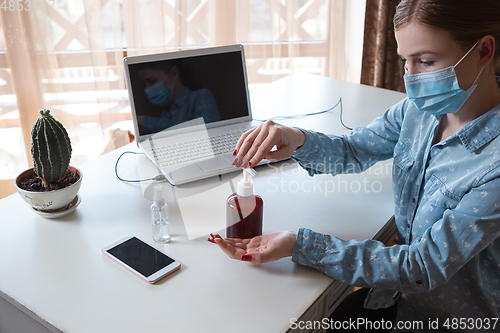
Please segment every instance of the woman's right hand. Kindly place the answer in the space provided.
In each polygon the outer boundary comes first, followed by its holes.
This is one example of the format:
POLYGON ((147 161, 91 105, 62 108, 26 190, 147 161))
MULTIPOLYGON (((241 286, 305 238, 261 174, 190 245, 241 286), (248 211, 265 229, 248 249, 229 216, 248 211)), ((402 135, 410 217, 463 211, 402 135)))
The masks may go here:
POLYGON ((261 235, 250 239, 228 238, 223 238, 217 234, 210 234, 210 236, 207 240, 218 245, 229 257, 238 260, 248 261, 257 264, 278 260, 285 257, 292 256, 295 245, 297 234, 291 231, 280 231, 269 234, 261 235))
POLYGON ((305 140, 305 135, 300 129, 288 127, 277 123, 271 120, 269 120, 244 133, 240 138, 236 145, 236 157, 232 164, 238 167, 251 167, 256 165, 264 158, 272 162, 286 159, 290 157, 296 149, 304 144, 305 140), (278 147, 275 151, 271 152, 271 150, 274 146, 278 147))

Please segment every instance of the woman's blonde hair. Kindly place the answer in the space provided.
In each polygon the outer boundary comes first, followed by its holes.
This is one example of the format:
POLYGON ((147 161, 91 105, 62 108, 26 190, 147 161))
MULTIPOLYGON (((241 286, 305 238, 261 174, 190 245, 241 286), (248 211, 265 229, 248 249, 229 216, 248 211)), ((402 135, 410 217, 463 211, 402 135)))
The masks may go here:
POLYGON ((500 76, 500 0, 402 0, 397 7, 394 19, 394 29, 397 30, 412 22, 417 22, 448 32, 455 41, 466 48, 470 48, 479 40, 485 36, 490 35, 494 37, 495 41, 495 55, 496 73, 500 76))

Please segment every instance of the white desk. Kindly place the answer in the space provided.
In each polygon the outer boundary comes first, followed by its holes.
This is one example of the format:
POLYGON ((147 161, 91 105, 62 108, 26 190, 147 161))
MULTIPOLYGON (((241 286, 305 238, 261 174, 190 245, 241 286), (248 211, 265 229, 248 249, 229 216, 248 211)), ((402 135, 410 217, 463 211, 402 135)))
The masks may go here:
MULTIPOLYGON (((239 172, 173 188, 168 184, 172 241, 165 246, 152 242, 149 208, 151 202, 144 197, 140 186, 120 182, 114 175, 114 165, 121 151, 138 149, 132 144, 81 166, 84 176, 81 192, 82 202, 73 215, 50 221, 32 213, 17 193, 0 201, 0 332, 11 332, 9 326, 24 332, 149 332, 213 332, 287 332, 292 318, 320 318, 332 310, 347 287, 312 269, 294 264, 289 258, 258 266, 230 259, 216 246, 206 241, 206 237, 188 240, 186 230, 194 210, 202 212, 208 226, 224 224, 225 199, 230 193, 228 180, 241 177, 239 172), (134 234, 182 263, 180 271, 151 286, 101 254, 101 248, 127 234, 134 234)), ((291 160, 257 168, 260 175, 255 179, 255 190, 264 198, 264 233, 280 230, 295 230, 305 227, 344 238, 373 238, 393 215, 390 161, 360 175, 322 176, 311 177, 291 160), (335 184, 335 191, 326 194, 325 188, 332 189, 335 184), (363 190, 363 184, 368 186, 368 193, 363 190)), ((344 109, 344 122, 351 126, 364 125, 404 97, 401 93, 343 82, 313 75, 294 75, 265 86, 251 88, 254 117, 260 119, 282 114, 296 114, 319 111, 331 107, 342 97, 344 109)), ((282 123, 337 134, 348 132, 339 124, 339 107, 329 113, 282 123)), ((137 164, 147 167, 143 158, 129 155, 120 162, 121 176, 132 178, 137 177, 137 164)), ((149 187, 145 192, 147 198, 151 192, 149 187)))

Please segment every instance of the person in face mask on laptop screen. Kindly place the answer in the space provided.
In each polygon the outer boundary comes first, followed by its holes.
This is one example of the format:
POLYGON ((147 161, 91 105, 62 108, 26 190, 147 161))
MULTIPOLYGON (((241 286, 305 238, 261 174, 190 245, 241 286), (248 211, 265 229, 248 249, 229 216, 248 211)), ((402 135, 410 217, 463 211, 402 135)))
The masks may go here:
POLYGON ((185 66, 180 61, 165 63, 156 63, 154 62, 141 65, 138 69, 138 74, 141 81, 144 85, 144 92, 151 103, 160 107, 163 109, 159 116, 138 116, 138 124, 143 134, 149 134, 156 133, 187 121, 201 117, 207 123, 220 120, 220 117, 216 101, 210 90, 202 88, 198 89, 200 85, 195 79, 191 69, 185 66))

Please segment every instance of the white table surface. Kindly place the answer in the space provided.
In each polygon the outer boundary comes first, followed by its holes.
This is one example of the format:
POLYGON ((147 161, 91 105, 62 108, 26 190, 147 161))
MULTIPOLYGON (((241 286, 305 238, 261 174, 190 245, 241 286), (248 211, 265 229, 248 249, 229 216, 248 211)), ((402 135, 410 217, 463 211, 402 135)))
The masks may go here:
MULTIPOLYGON (((0 295, 53 331, 76 332, 286 332, 292 318, 298 318, 332 282, 331 278, 315 270, 294 264, 289 257, 259 266, 230 259, 216 246, 206 241, 207 236, 191 239, 199 230, 219 231, 216 226, 224 226, 225 200, 231 192, 229 182, 241 178, 239 172, 176 187, 165 184, 165 191, 170 208, 172 241, 167 245, 155 244, 152 239, 149 211, 152 186, 122 183, 114 175, 114 165, 120 153, 127 150, 138 151, 136 144, 130 144, 81 166, 84 175, 80 194, 83 200, 75 213, 63 218, 52 220, 33 214, 17 193, 0 201, 0 295), (182 266, 180 270, 155 285, 150 285, 103 255, 100 248, 128 234, 133 234, 179 261, 182 266)), ((255 180, 255 190, 264 200, 264 233, 303 227, 345 238, 367 239, 373 237, 393 214, 390 160, 362 174, 332 177, 328 175, 311 177, 292 161, 288 160, 269 166, 256 167, 259 175, 255 180), (369 191, 357 190, 359 185, 368 187, 369 191)), ((348 83, 314 75, 296 74, 266 85, 251 87, 252 107, 255 118, 260 119, 285 114, 296 114, 320 111, 332 106, 342 97, 345 123, 349 126, 365 125, 392 105, 404 98, 404 94, 376 88, 348 83)), ((278 121, 283 123, 335 134, 348 133, 339 123, 339 107, 328 113, 296 120, 278 121)), ((132 179, 156 171, 143 156, 126 155, 119 164, 120 176, 132 179)))

